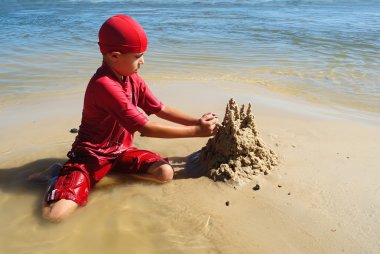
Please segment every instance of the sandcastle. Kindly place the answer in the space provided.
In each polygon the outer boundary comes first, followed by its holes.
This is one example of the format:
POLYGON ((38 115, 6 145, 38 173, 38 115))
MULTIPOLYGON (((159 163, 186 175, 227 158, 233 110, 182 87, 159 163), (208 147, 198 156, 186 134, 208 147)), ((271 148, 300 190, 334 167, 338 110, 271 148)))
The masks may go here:
POLYGON ((216 135, 208 140, 206 146, 202 148, 199 159, 203 167, 207 169, 206 174, 215 181, 222 181, 230 183, 234 185, 240 185, 253 179, 255 175, 262 174, 268 174, 278 163, 278 159, 274 151, 268 148, 260 137, 258 132, 255 127, 254 118, 251 108, 251 104, 248 104, 246 112, 243 104, 240 109, 234 100, 231 98, 226 108, 225 117, 216 135))

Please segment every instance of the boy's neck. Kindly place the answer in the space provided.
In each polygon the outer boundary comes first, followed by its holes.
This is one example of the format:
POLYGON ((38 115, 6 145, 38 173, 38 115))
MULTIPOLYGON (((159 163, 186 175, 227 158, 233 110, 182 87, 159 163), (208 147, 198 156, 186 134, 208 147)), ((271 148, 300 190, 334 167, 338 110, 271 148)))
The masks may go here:
POLYGON ((104 65, 111 71, 114 76, 119 82, 124 83, 126 79, 126 78, 127 77, 123 76, 114 70, 114 68, 112 68, 112 66, 103 59, 103 65, 104 65))

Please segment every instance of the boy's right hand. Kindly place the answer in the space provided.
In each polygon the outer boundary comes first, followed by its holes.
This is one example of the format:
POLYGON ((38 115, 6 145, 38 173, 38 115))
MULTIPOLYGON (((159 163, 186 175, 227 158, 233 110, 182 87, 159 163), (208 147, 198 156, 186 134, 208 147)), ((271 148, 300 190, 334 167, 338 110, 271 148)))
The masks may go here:
POLYGON ((205 114, 199 119, 198 124, 199 129, 199 133, 198 133, 200 137, 206 137, 210 136, 215 135, 216 132, 218 127, 220 126, 218 119, 218 118, 215 113, 208 113, 206 114, 205 114))

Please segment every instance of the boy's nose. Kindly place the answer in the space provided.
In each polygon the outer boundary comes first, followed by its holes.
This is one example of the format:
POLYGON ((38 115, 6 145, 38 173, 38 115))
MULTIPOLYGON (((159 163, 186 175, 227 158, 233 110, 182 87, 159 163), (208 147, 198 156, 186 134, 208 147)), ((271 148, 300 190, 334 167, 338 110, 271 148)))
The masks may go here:
POLYGON ((144 57, 142 55, 140 59, 140 64, 144 64, 144 57))

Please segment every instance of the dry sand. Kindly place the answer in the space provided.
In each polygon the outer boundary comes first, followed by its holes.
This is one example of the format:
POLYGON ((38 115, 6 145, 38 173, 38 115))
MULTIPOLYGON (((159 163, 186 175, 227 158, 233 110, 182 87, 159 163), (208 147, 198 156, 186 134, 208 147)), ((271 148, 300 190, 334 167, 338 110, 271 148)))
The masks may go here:
POLYGON ((46 186, 27 183, 25 179, 28 174, 44 168, 57 161, 62 162, 75 136, 68 131, 79 124, 82 100, 82 95, 69 95, 49 101, 0 110, 0 194, 0 253, 379 253, 380 203, 379 167, 380 135, 379 122, 353 119, 349 115, 275 97, 259 90, 231 84, 203 84, 195 85, 191 82, 179 81, 152 85, 152 89, 164 103, 198 116, 212 110, 222 117, 227 100, 233 96, 239 103, 253 103, 255 119, 263 139, 279 156, 281 164, 268 175, 260 175, 251 182, 240 188, 233 188, 223 183, 216 183, 206 177, 188 179, 183 172, 185 157, 205 145, 207 138, 165 140, 136 137, 136 145, 142 148, 148 148, 170 157, 176 172, 176 179, 167 184, 159 185, 133 180, 127 177, 112 175, 103 180, 91 194, 88 205, 78 210, 71 218, 60 224, 51 224, 41 220, 39 203, 46 186), (256 192, 251 188, 260 183, 261 189, 256 192))

